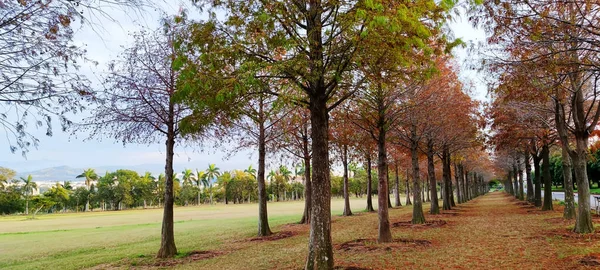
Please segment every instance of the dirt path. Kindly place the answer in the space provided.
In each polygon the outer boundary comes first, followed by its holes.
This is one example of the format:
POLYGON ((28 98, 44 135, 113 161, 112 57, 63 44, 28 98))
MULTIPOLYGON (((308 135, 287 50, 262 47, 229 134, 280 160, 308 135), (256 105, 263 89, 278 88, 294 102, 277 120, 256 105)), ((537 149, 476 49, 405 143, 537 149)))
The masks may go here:
MULTIPOLYGON (((427 224, 417 226, 410 224, 412 206, 390 209, 390 220, 392 224, 393 243, 377 244, 377 213, 356 212, 356 216, 346 217, 334 216, 332 226, 335 265, 337 269, 595 269, 600 266, 600 234, 580 236, 570 232, 574 222, 562 220, 562 209, 557 204, 554 211, 543 212, 504 193, 496 192, 478 198, 438 215, 426 215, 427 224)), ((250 236, 244 239, 225 240, 213 257, 183 258, 173 262, 151 262, 155 267, 141 268, 160 268, 166 266, 182 269, 302 269, 307 251, 308 226, 291 224, 273 228, 281 235, 287 234, 285 238, 262 239, 258 241, 250 236)), ((131 260, 128 267, 135 266, 137 261, 131 260)), ((117 263, 127 268, 129 263, 117 263)), ((427 203, 423 210, 429 211, 427 203)))

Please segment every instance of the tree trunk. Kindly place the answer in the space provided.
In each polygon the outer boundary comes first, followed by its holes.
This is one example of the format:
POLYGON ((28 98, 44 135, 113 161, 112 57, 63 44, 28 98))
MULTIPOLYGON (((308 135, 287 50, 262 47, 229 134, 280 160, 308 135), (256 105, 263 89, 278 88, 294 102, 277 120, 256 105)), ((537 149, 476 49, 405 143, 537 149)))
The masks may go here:
POLYGON ((387 163, 386 140, 386 133, 383 116, 380 113, 379 120, 379 133, 377 142, 378 146, 378 216, 379 220, 378 239, 378 243, 392 242, 392 237, 390 227, 388 208, 389 191, 388 190, 388 172, 387 163))
POLYGON ((594 229, 591 216, 591 210, 590 197, 589 182, 586 169, 588 149, 587 142, 588 138, 585 136, 576 136, 576 149, 571 154, 572 161, 574 166, 575 177, 578 189, 578 212, 574 232, 579 233, 590 233, 594 232, 594 229))
POLYGON ((544 184, 544 197, 543 201, 542 210, 543 211, 553 210, 552 199, 552 181, 550 171, 550 167, 549 146, 545 143, 542 148, 542 160, 543 158, 542 168, 544 184))
POLYGON ((462 195, 461 191, 460 178, 462 174, 460 166, 454 162, 454 176, 456 184, 457 202, 458 204, 462 203, 462 195))
POLYGON ((310 224, 310 218, 312 199, 311 201, 312 196, 311 191, 312 187, 311 180, 311 172, 310 167, 311 169, 310 156, 308 150, 308 143, 305 143, 306 149, 304 155, 304 159, 305 169, 304 173, 305 183, 305 192, 304 190, 305 202, 304 213, 302 218, 300 222, 302 224, 310 224))
POLYGON ((161 244, 157 256, 159 258, 169 258, 175 256, 177 253, 174 237, 174 230, 173 207, 174 202, 173 187, 173 162, 175 138, 174 123, 174 105, 172 101, 169 105, 169 110, 168 131, 166 145, 166 163, 165 170, 166 176, 163 219, 161 237, 161 244))
POLYGON ((566 148, 562 147, 563 172, 564 183, 563 181, 565 201, 564 199, 565 207, 563 213, 563 217, 566 219, 572 219, 576 218, 576 212, 574 200, 574 196, 572 174, 572 168, 571 159, 566 148))
POLYGON ((366 158, 367 162, 367 206, 366 211, 370 212, 374 212, 375 211, 373 207, 372 200, 372 174, 371 165, 372 167, 371 160, 371 156, 369 153, 366 158))
POLYGON ((449 154, 448 147, 444 145, 442 152, 442 168, 443 180, 444 184, 443 189, 444 194, 443 195, 443 210, 451 210, 452 206, 451 200, 452 186, 451 187, 450 165, 448 164, 449 160, 449 154))
POLYGON ((519 198, 519 192, 518 175, 518 169, 516 164, 516 160, 514 161, 513 162, 513 181, 514 179, 513 186, 514 195, 518 200, 519 198))
MULTIPOLYGON (((331 187, 330 178, 328 130, 328 121, 327 100, 324 87, 319 87, 316 92, 322 92, 322 93, 311 96, 310 104, 312 149, 312 166, 313 170, 312 179, 312 197, 313 203, 311 206, 310 235, 308 253, 305 269, 333 269, 334 262, 331 232, 331 187)), ((321 19, 320 12, 317 7, 310 5, 311 15, 318 19, 307 21, 318 25, 310 25, 308 32, 312 39, 319 41, 321 31, 310 30, 316 28, 320 28, 321 19)))
POLYGON ((537 208, 542 206, 541 189, 542 172, 540 164, 541 160, 541 155, 534 154, 532 157, 533 161, 534 169, 534 173, 535 171, 533 182, 534 180, 534 204, 537 208))
POLYGON ((523 170, 520 161, 521 163, 521 159, 519 158, 517 158, 517 169, 518 175, 519 193, 519 199, 521 200, 525 200, 524 191, 523 170))
POLYGON ((405 205, 412 205, 412 203, 410 197, 410 190, 409 173, 409 169, 407 169, 406 176, 406 192, 406 201, 405 205))
POLYGON ((259 107, 259 127, 258 148, 259 155, 257 176, 258 192, 259 219, 258 224, 258 237, 268 236, 272 234, 269 225, 268 221, 267 202, 267 196, 265 180, 266 146, 266 142, 264 122, 263 107, 263 101, 264 100, 260 99, 261 104, 259 107))
POLYGON ((348 173, 348 149, 347 145, 344 145, 342 151, 342 155, 343 171, 344 169, 343 176, 343 185, 344 205, 343 216, 351 216, 352 214, 350 206, 349 198, 348 185, 349 176, 348 173))
POLYGON ((395 206, 398 207, 402 206, 401 203, 400 199, 399 184, 399 172, 398 163, 396 160, 395 165, 395 185, 394 189, 395 197, 395 206))
POLYGON ((526 198, 528 202, 533 203, 534 203, 535 198, 534 193, 534 189, 532 180, 531 175, 531 169, 530 156, 529 151, 525 151, 524 155, 525 171, 526 176, 527 186, 526 198))
POLYGON ((416 131, 416 126, 413 125, 411 128, 411 156, 413 172, 412 171, 413 183, 413 198, 414 206, 413 204, 412 224, 421 224, 425 223, 425 219, 422 207, 420 184, 419 159, 418 161, 418 143, 416 131))
POLYGON ((437 193, 437 187, 435 175, 434 153, 433 146, 433 141, 429 139, 428 144, 428 148, 426 156, 427 156, 428 168, 428 177, 430 188, 431 206, 430 210, 430 214, 440 214, 439 203, 437 193))

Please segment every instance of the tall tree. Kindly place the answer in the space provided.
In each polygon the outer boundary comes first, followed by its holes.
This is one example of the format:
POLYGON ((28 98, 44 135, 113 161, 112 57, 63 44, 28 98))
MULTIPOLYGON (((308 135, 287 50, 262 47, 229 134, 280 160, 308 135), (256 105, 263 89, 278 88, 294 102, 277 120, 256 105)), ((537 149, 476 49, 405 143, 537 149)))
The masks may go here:
MULTIPOLYGON (((89 168, 89 169, 84 170, 84 172, 76 177, 77 178, 85 178, 85 184, 88 191, 90 191, 90 188, 93 181, 97 181, 98 180, 98 176, 94 169, 89 168)), ((86 200, 85 210, 83 211, 89 211, 89 196, 90 194, 88 192, 88 197, 86 200)))
POLYGON ((32 180, 32 176, 28 174, 27 178, 25 178, 21 177, 20 179, 23 183, 22 187, 26 201, 26 210, 25 214, 28 215, 29 213, 29 202, 30 198, 33 194, 33 191, 37 189, 37 183, 32 180))

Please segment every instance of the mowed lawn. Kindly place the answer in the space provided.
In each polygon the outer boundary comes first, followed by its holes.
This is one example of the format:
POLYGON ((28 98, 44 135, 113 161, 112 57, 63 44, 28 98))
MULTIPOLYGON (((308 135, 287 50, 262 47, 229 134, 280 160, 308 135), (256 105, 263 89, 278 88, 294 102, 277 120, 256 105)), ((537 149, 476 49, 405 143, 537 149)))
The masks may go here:
MULTIPOLYGON (((0 217, 0 269, 79 269, 109 263, 117 262, 125 258, 152 258, 159 248, 162 217, 162 209, 147 209, 135 210, 39 215, 36 220, 29 220, 22 216, 0 217)), ((258 208, 257 204, 226 205, 218 204, 175 208, 175 223, 176 243, 180 253, 196 250, 209 250, 222 248, 224 242, 251 237, 257 229, 257 218, 258 208)), ((294 202, 277 202, 268 204, 270 223, 275 232, 278 225, 297 222, 301 217, 305 201, 294 202)), ((351 204, 353 211, 363 211, 366 206, 366 198, 352 198, 351 204)), ((343 209, 343 199, 332 199, 332 215, 340 215, 343 209)), ((377 197, 373 197, 376 204, 377 197)))
MULTIPOLYGON (((308 226, 295 224, 301 216, 303 202, 269 203, 270 220, 275 236, 267 239, 255 239, 257 205, 225 205, 176 208, 176 242, 181 255, 174 259, 160 260, 153 258, 159 246, 161 210, 151 210, 55 215, 48 215, 32 221, 20 217, 0 218, 0 269, 77 269, 81 268, 104 269, 302 269, 307 252, 308 226)), ((332 230, 335 264, 342 269, 586 269, 600 266, 600 234, 577 235, 571 232, 574 222, 562 220, 562 208, 556 204, 554 211, 541 211, 502 192, 493 192, 438 215, 425 214, 428 224, 415 226, 410 224, 412 207, 406 206, 389 210, 395 243, 377 244, 377 214, 361 212, 365 206, 364 198, 351 200, 352 207, 356 215, 349 217, 340 217, 344 201, 337 199, 332 200, 333 215, 332 230)), ((600 219, 594 216, 594 224, 600 224, 600 219)), ((428 210, 430 205, 424 204, 424 211, 428 210)))

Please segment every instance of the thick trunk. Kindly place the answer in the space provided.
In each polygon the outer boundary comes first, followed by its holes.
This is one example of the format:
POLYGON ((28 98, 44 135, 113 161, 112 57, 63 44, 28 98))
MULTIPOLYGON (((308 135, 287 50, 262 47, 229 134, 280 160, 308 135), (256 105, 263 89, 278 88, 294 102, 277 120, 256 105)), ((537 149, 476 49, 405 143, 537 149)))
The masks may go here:
POLYGON ((171 102, 169 106, 169 118, 168 131, 166 145, 166 159, 165 172, 166 176, 164 202, 164 210, 161 235, 161 241, 160 248, 157 255, 158 258, 169 258, 175 256, 177 253, 177 249, 175 244, 174 235, 173 204, 174 204, 173 185, 173 162, 175 137, 173 117, 174 119, 174 106, 171 102))
POLYGON ((576 222, 574 231, 578 233, 590 233, 594 232, 594 229, 591 216, 590 193, 586 167, 588 150, 587 145, 588 136, 576 136, 576 149, 571 154, 578 190, 578 209, 576 222))
MULTIPOLYGON (((333 269, 334 260, 331 233, 331 187, 330 178, 328 130, 328 122, 327 101, 324 93, 316 97, 311 97, 310 103, 312 150, 312 199, 310 223, 310 232, 308 254, 305 269, 333 269)), ((312 23, 320 24, 320 14, 315 6, 311 6, 311 16, 318 17, 318 20, 308 20, 312 23)), ((311 37, 314 39, 320 39, 320 30, 315 32, 319 37, 311 37)), ((316 92, 324 92, 325 89, 320 89, 316 92)), ((317 27, 321 27, 313 25, 309 28, 317 27)), ((309 34, 312 36, 316 34, 309 34)))
POLYGON ((344 202, 344 206, 343 215, 346 216, 351 216, 352 214, 350 206, 348 188, 349 190, 348 183, 348 149, 347 145, 344 145, 343 148, 342 153, 343 173, 343 188, 344 202))
POLYGON ((574 196, 572 174, 572 165, 571 158, 568 153, 568 150, 564 147, 562 147, 563 174, 564 182, 563 184, 564 188, 564 192, 565 200, 564 199, 565 207, 563 213, 563 217, 566 219, 574 219, 576 216, 576 212, 574 200, 574 196))
POLYGON ((463 179, 463 193, 465 196, 465 202, 469 201, 471 199, 468 191, 468 187, 469 183, 468 181, 469 171, 463 168, 464 172, 463 179))
POLYGON ((545 143, 542 148, 542 158, 543 162, 542 165, 542 169, 544 185, 544 196, 542 208, 542 211, 553 210, 552 199, 552 181, 550 171, 550 167, 549 146, 545 143))
POLYGON ((433 141, 429 139, 428 144, 427 154, 426 152, 428 167, 428 178, 429 182, 430 190, 431 203, 430 214, 440 214, 439 203, 437 193, 435 173, 434 156, 433 141))
POLYGON ((377 142, 378 146, 378 216, 379 220, 378 239, 378 243, 392 242, 392 237, 390 227, 388 208, 389 191, 388 190, 388 172, 387 163, 386 140, 386 131, 384 126, 382 123, 383 119, 380 116, 379 134, 377 142))
POLYGON ((535 198, 534 193, 534 189, 532 180, 531 175, 531 169, 530 156, 528 151, 526 151, 524 155, 525 170, 526 176, 527 185, 527 189, 526 194, 527 192, 526 198, 528 202, 533 203, 535 198))
POLYGON ((373 207, 372 200, 372 174, 371 165, 372 167, 371 160, 371 156, 369 153, 366 158, 367 162, 367 206, 366 211, 371 212, 375 211, 373 207))
POLYGON ((258 224, 258 235, 259 237, 271 235, 272 233, 270 229, 268 221, 267 202, 267 196, 265 180, 266 139, 265 134, 264 120, 263 116, 262 103, 259 109, 259 128, 258 149, 259 155, 257 176, 258 192, 259 219, 258 224))
POLYGON ((395 198, 395 206, 397 207, 401 206, 400 196, 399 187, 399 170, 397 160, 395 163, 395 184, 394 188, 395 198))
POLYGON ((419 159, 418 161, 418 143, 416 131, 416 127, 413 125, 411 133, 411 159, 412 163, 413 193, 413 205, 412 224, 421 224, 425 223, 425 219, 422 207, 420 184, 419 159))

